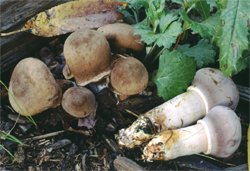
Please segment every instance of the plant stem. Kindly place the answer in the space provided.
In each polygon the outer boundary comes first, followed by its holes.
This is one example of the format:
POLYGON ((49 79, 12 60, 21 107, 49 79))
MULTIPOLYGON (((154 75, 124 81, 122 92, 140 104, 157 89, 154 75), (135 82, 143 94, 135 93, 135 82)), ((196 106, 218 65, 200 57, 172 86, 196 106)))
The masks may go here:
POLYGON ((182 37, 182 34, 180 34, 177 39, 176 42, 175 47, 174 45, 173 50, 176 50, 182 37))
POLYGON ((153 58, 152 62, 156 62, 154 61, 157 60, 162 53, 166 50, 166 48, 162 48, 159 52, 160 53, 156 53, 158 54, 153 58))
POLYGON ((151 55, 156 46, 156 43, 154 43, 152 47, 150 49, 146 56, 145 55, 144 61, 146 62, 151 55))
POLYGON ((134 9, 132 9, 133 14, 136 22, 137 24, 139 22, 138 13, 138 11, 134 9))
POLYGON ((15 158, 13 154, 1 144, 0 143, 0 148, 3 148, 12 158, 13 160, 15 158))

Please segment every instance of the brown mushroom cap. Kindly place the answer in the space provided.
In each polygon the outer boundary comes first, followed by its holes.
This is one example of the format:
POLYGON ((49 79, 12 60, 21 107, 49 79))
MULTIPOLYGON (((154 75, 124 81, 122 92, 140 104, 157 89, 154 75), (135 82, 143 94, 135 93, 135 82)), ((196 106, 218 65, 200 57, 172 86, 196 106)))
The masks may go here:
POLYGON ((143 49, 144 48, 144 44, 143 43, 138 35, 134 35, 132 26, 124 23, 113 23, 115 24, 111 24, 105 25, 99 28, 98 31, 102 32, 108 40, 113 40, 115 45, 118 47, 123 48, 135 50, 135 51, 139 51, 143 49))
POLYGON ((92 30, 82 30, 72 33, 66 40, 64 46, 64 53, 67 66, 68 65, 70 72, 75 78, 77 84, 83 86, 91 82, 94 82, 99 80, 110 73, 111 54, 109 45, 105 37, 100 33, 96 31, 92 30))
POLYGON ((48 67, 40 60, 35 58, 30 57, 22 60, 16 65, 11 77, 9 85, 9 99, 10 103, 14 110, 22 115, 34 115, 39 113, 49 108, 57 107, 60 103, 61 97, 61 90, 54 78, 48 67))
POLYGON ((208 106, 208 110, 215 106, 221 105, 222 106, 227 106, 231 108, 231 109, 235 109, 237 106, 239 99, 239 94, 238 90, 236 86, 230 77, 226 77, 220 70, 212 68, 204 68, 197 71, 193 81, 193 87, 197 87, 203 94, 206 100, 208 106))
POLYGON ((148 73, 144 65, 137 59, 133 57, 129 57, 125 58, 119 58, 115 63, 113 68, 111 72, 111 84, 112 86, 118 94, 125 95, 132 95, 137 94, 141 92, 147 87, 148 81, 148 73))
POLYGON ((62 102, 62 106, 65 111, 69 114, 77 118, 83 118, 88 116, 92 114, 95 114, 97 106, 94 94, 89 90, 87 88, 81 87, 70 87, 63 95, 62 102))

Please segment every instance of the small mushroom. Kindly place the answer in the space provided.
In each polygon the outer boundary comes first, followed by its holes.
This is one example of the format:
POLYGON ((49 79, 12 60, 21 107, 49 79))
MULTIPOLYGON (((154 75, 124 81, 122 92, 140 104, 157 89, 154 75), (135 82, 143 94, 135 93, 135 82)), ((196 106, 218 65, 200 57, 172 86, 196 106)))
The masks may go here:
POLYGON ((111 24, 105 25, 99 28, 98 31, 102 32, 108 40, 109 40, 113 41, 115 46, 119 48, 131 49, 136 51, 140 51, 144 48, 144 44, 143 43, 138 35, 134 35, 133 30, 133 26, 123 23, 113 23, 115 24, 111 24))
POLYGON ((81 86, 87 85, 89 83, 98 81, 102 78, 110 73, 111 54, 109 45, 105 37, 100 33, 96 31, 92 30, 81 30, 73 33, 66 39, 64 46, 64 53, 66 64, 68 68, 64 69, 65 78, 71 78, 73 76, 77 84, 81 86))
POLYGON ((227 107, 221 106, 217 106, 212 108, 208 113, 202 120, 198 120, 196 125, 191 126, 184 128, 173 130, 166 130, 161 132, 152 139, 146 146, 143 151, 144 157, 147 161, 154 160, 168 160, 176 158, 182 156, 201 153, 210 154, 217 157, 224 158, 228 157, 234 153, 240 145, 241 139, 241 127, 240 120, 237 116, 234 111, 227 107))
POLYGON ((87 88, 81 87, 72 87, 68 89, 67 89, 63 95, 62 102, 62 106, 65 111, 72 116, 76 118, 84 118, 90 115, 95 116, 97 105, 94 94, 89 90, 87 88))
POLYGON ((53 108, 60 105, 61 95, 61 90, 59 86, 56 82, 52 74, 47 66, 40 60, 35 58, 30 57, 22 60, 16 65, 12 74, 11 79, 9 85, 9 99, 10 103, 14 110, 22 115, 27 116, 32 116, 39 113, 44 111, 49 108, 53 108))
POLYGON ((187 92, 183 93, 145 113, 145 114, 137 119, 131 126, 126 129, 121 129, 117 137, 120 145, 132 148, 145 142, 149 140, 153 137, 155 133, 168 129, 174 129, 186 126, 191 124, 195 122, 199 119, 205 116, 208 111, 215 106, 219 105, 226 106, 230 107, 231 109, 235 109, 238 103, 239 99, 239 93, 236 86, 232 80, 228 77, 224 76, 222 72, 219 70, 211 68, 204 68, 197 71, 192 84, 187 90, 187 92), (148 131, 150 130, 156 130, 154 131, 148 131))
POLYGON ((116 60, 113 68, 112 69, 110 78, 112 87, 113 87, 116 92, 121 95, 133 95, 137 94, 141 92, 147 87, 148 81, 148 73, 144 65, 137 59, 133 57, 122 57, 116 60))

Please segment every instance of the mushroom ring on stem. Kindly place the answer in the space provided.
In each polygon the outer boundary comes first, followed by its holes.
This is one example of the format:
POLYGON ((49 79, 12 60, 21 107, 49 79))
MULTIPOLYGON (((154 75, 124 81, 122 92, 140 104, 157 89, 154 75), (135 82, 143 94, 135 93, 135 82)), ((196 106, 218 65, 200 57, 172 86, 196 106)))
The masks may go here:
POLYGON ((16 65, 12 74, 11 79, 9 85, 9 99, 10 103, 14 110, 22 115, 27 116, 32 116, 44 111, 49 108, 53 108, 59 106, 60 104, 62 94, 61 89, 54 78, 48 67, 40 60, 35 58, 30 57, 22 60, 16 65))
POLYGON ((131 126, 126 129, 121 129, 117 138, 120 145, 128 148, 132 148, 150 140, 156 133, 168 129, 174 129, 186 126, 191 124, 195 122, 199 119, 205 116, 208 111, 215 106, 221 105, 230 107, 231 109, 235 109, 238 103, 239 99, 239 93, 235 84, 229 77, 225 77, 221 71, 217 69, 209 68, 204 68, 197 71, 191 86, 187 88, 187 92, 179 95, 157 107, 147 112, 136 120, 131 126), (149 130, 156 130, 154 131, 147 131, 149 130), (151 124, 148 124, 150 120, 151 124))
POLYGON ((73 33, 66 39, 64 46, 64 53, 66 64, 63 73, 66 79, 74 78, 77 84, 81 86, 87 85, 89 83, 98 81, 110 73, 111 55, 109 44, 104 35, 96 31, 92 30, 81 30, 73 33))
POLYGON ((217 106, 212 108, 204 118, 200 120, 198 120, 196 125, 191 126, 174 130, 166 130, 161 132, 152 139, 145 147, 143 151, 143 156, 147 161, 156 160, 167 160, 174 159, 178 157, 188 155, 197 154, 202 152, 206 154, 210 154, 217 157, 223 158, 228 157, 234 153, 240 145, 241 139, 241 127, 240 120, 233 110, 227 107, 223 106, 217 106))

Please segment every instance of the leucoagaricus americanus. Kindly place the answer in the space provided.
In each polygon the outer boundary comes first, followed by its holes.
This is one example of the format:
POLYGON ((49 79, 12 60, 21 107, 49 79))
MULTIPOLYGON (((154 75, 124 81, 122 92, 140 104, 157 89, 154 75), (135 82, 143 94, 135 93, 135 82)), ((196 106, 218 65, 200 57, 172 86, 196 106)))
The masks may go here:
POLYGON ((112 24, 108 24, 101 27, 96 30, 103 33, 107 39, 108 40, 112 41, 115 46, 119 48, 131 49, 136 51, 140 51, 144 48, 144 44, 143 43, 138 35, 134 35, 133 30, 133 26, 123 23, 116 23, 112 24))
POLYGON ((91 91, 84 87, 71 87, 64 92, 62 100, 62 106, 65 111, 72 116, 76 118, 84 118, 90 115, 95 115, 97 106, 96 100, 94 95, 91 91))
POLYGON ((117 138, 120 145, 125 147, 132 148, 145 142, 149 140, 158 132, 168 129, 173 129, 183 127, 191 124, 195 122, 199 119, 205 116, 208 111, 215 106, 221 105, 230 107, 231 109, 235 109, 238 103, 239 99, 239 93, 236 86, 232 80, 228 77, 224 76, 220 70, 211 68, 204 68, 197 71, 191 86, 187 90, 187 92, 179 95, 157 107, 147 112, 143 115, 138 118, 131 126, 126 129, 121 129, 117 138))
POLYGON ((22 60, 16 65, 12 74, 9 85, 9 99, 10 103, 14 110, 22 115, 27 116, 32 116, 39 113, 44 111, 49 108, 53 108, 60 105, 61 97, 61 90, 49 69, 43 62, 35 58, 30 57, 22 60))
POLYGON ((196 125, 191 126, 184 128, 173 130, 166 130, 161 132, 152 139, 146 146, 143 151, 143 156, 147 161, 156 160, 168 160, 176 158, 182 156, 201 153, 209 154, 217 157, 224 158, 228 157, 234 153, 240 145, 241 139, 241 127, 240 120, 233 110, 227 107, 221 106, 217 106, 212 108, 204 118, 200 120, 198 120, 196 125))
POLYGON ((137 94, 141 92, 147 87, 148 81, 148 73, 144 65, 137 59, 133 57, 119 57, 113 66, 110 77, 111 84, 115 91, 117 93, 121 95, 133 95, 137 94))
POLYGON ((70 78, 74 77, 75 80, 78 85, 82 86, 86 85, 91 82, 95 82, 99 80, 110 73, 111 55, 109 44, 104 35, 99 32, 92 30, 81 30, 73 33, 66 39, 64 46, 64 53, 66 64, 64 71, 63 71, 65 78, 70 78))

